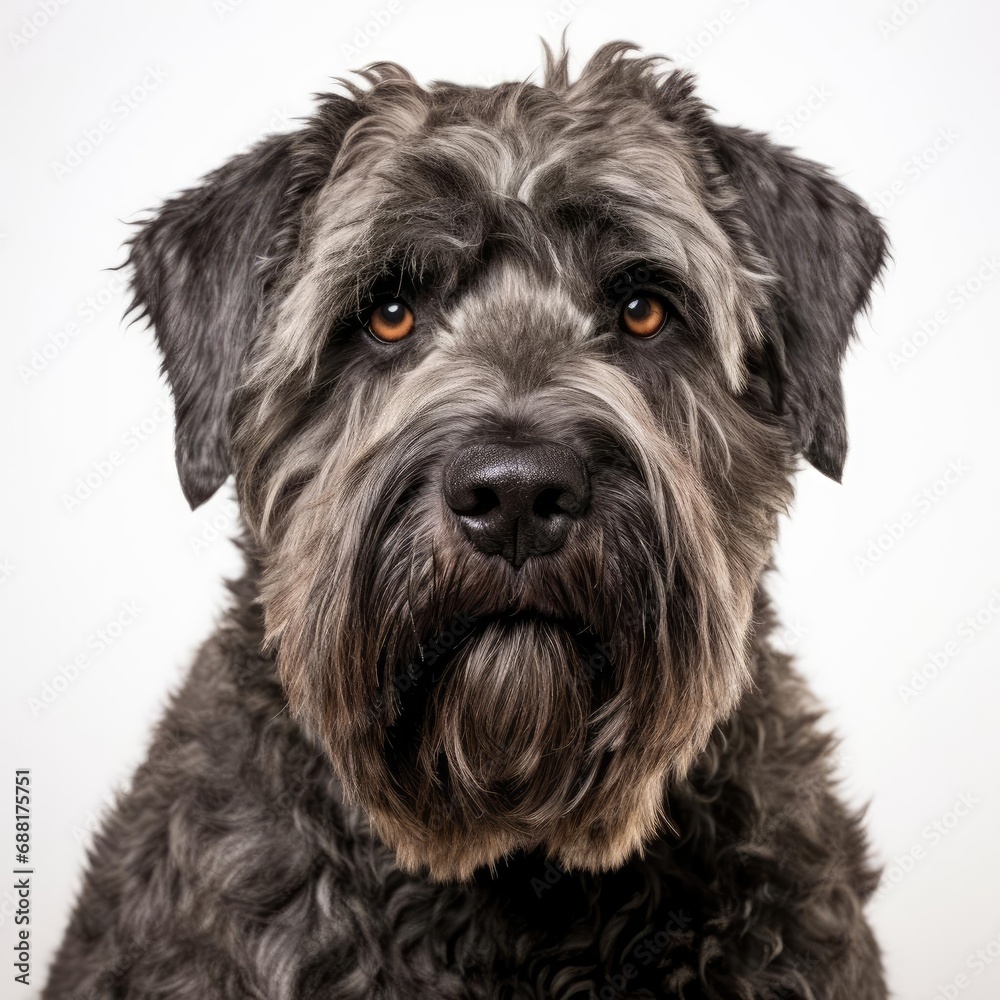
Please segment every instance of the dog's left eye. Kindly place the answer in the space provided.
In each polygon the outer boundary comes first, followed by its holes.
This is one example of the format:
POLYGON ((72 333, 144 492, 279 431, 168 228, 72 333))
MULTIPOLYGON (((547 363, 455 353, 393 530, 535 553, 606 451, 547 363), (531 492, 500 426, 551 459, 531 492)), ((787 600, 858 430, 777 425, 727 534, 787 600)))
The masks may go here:
POLYGON ((644 293, 635 296, 626 301, 621 310, 620 321, 624 330, 637 337, 651 337, 660 331, 665 324, 669 314, 669 305, 661 296, 650 293, 644 293))
POLYGON ((380 340, 387 342, 393 342, 401 340, 411 333, 415 324, 415 318, 412 310, 402 300, 391 300, 376 306, 369 317, 368 328, 373 335, 380 340))

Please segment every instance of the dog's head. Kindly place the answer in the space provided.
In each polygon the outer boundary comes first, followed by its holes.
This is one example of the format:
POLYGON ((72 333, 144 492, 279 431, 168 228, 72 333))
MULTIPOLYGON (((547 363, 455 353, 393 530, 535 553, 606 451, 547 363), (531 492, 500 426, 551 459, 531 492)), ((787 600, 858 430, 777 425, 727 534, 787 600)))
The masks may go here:
POLYGON ((260 599, 291 707, 326 747, 350 797, 363 805, 403 866, 460 878, 514 850, 541 848, 566 866, 599 869, 617 865, 655 831, 669 778, 682 774, 747 686, 752 604, 798 454, 837 479, 847 450, 839 365, 884 255, 884 234, 868 210, 825 171, 752 133, 713 124, 687 78, 616 45, 600 50, 573 83, 562 59, 549 58, 545 82, 480 89, 443 84, 424 89, 396 66, 376 64, 362 75, 367 84, 325 98, 300 131, 266 140, 162 208, 130 244, 136 298, 154 323, 177 408, 177 458, 185 494, 197 506, 232 473, 263 564, 260 599))

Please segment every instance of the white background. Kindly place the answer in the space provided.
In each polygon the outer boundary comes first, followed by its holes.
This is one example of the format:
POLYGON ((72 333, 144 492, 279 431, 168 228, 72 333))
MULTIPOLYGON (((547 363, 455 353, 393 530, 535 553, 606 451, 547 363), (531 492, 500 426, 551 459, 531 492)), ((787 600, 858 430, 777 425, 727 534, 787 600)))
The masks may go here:
MULTIPOLYGON (((0 213, 0 271, 4 276, 0 393, 4 451, 0 530, 0 612, 4 629, 3 775, 30 766, 33 784, 33 979, 40 983, 71 906, 95 818, 141 758, 152 723, 224 604, 222 576, 237 572, 229 489, 192 514, 175 480, 169 410, 148 332, 122 324, 121 277, 102 269, 119 263, 128 221, 265 133, 289 127, 333 77, 374 59, 397 59, 421 78, 484 83, 529 76, 540 63, 539 35, 556 42, 565 24, 575 65, 604 41, 623 37, 693 68, 721 120, 764 129, 831 167, 887 220, 895 256, 845 373, 853 445, 842 486, 804 469, 792 518, 783 526, 774 591, 793 648, 843 736, 844 794, 866 803, 875 850, 889 872, 871 912, 898 997, 987 999, 1000 995, 1000 960, 981 969, 974 953, 1000 956, 1000 811, 997 660, 1000 649, 997 436, 999 252, 997 183, 998 13, 988 2, 755 0, 471 3, 395 0, 396 13, 372 32, 370 16, 386 2, 69 2, 47 18, 42 4, 17 1, 0 15, 4 149, 0 213), (41 696, 80 655, 86 664, 48 705, 41 696), (92 495, 70 508, 65 498, 101 464, 92 495), (87 137, 104 119, 109 128, 85 156, 87 137)), ((1 877, 0 953, 8 956, 13 939, 8 878, 1 877)), ((12 864, 12 810, 1 808, 0 871, 12 864)), ((0 996, 29 994, 15 987, 8 957, 0 964, 0 996)))

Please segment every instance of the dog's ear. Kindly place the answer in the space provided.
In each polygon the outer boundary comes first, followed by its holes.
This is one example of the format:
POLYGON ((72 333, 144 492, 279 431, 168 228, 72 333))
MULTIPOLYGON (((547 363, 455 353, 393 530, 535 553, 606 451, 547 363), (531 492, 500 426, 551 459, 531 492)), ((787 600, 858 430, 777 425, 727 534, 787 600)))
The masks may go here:
POLYGON ((183 493, 193 508, 213 495, 228 475, 227 430, 228 399, 260 318, 264 280, 260 260, 269 254, 280 230, 293 170, 291 136, 277 136, 236 157, 206 178, 200 187, 188 190, 164 204, 130 241, 128 263, 132 269, 133 307, 142 310, 152 323, 163 358, 163 368, 176 402, 176 457, 183 493))
POLYGON ((740 197, 739 212, 778 281, 777 329, 771 332, 773 392, 799 451, 820 471, 839 482, 847 453, 847 435, 840 370, 858 312, 867 305, 871 289, 886 259, 887 243, 882 225, 861 200, 818 165, 797 156, 756 133, 741 129, 715 126, 719 159, 740 197))
POLYGON ((298 246, 303 202, 326 178, 346 126, 356 117, 357 105, 349 99, 328 94, 319 112, 302 131, 267 138, 206 177, 200 186, 186 191, 163 205, 129 242, 128 264, 132 270, 133 307, 151 320, 176 408, 176 457, 183 493, 193 508, 211 497, 229 475, 228 434, 229 399, 260 323, 268 291, 298 246))

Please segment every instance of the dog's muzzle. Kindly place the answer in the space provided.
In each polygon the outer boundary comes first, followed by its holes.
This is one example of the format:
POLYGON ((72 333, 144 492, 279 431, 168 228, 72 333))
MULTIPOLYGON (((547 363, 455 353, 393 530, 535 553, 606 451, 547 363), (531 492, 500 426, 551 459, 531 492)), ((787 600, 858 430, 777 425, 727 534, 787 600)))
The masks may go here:
POLYGON ((528 557, 554 552, 562 546, 575 520, 586 512, 590 496, 589 478, 583 459, 572 449, 556 442, 500 442, 471 445, 458 452, 444 469, 443 490, 446 503, 456 515, 467 538, 484 553, 501 555, 518 569, 528 557))

